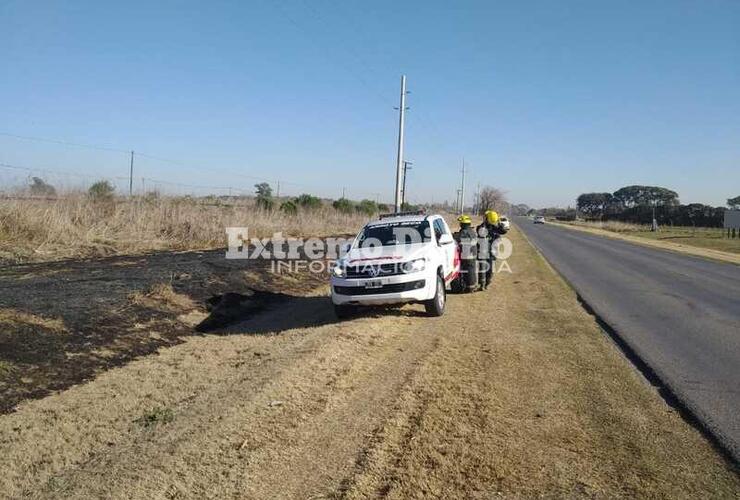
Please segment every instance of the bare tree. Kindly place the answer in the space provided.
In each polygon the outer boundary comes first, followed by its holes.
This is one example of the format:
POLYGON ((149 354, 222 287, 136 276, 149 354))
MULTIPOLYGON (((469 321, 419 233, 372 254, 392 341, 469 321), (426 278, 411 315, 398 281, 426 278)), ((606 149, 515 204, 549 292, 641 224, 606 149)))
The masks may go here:
POLYGON ((505 192, 499 189, 489 186, 487 186, 481 189, 478 207, 478 213, 483 214, 488 210, 494 210, 500 212, 506 212, 509 204, 507 203, 505 192))

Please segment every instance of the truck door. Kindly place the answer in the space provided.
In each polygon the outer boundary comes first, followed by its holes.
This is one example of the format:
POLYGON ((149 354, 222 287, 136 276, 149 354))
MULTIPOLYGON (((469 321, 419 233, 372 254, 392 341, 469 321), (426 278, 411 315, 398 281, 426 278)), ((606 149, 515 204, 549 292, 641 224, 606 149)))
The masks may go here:
POLYGON ((452 238, 452 235, 447 225, 443 219, 439 218, 435 218, 433 222, 433 226, 438 245, 442 255, 444 276, 446 281, 450 278, 456 270, 456 261, 457 247, 452 238), (440 242, 443 235, 447 235, 445 243, 440 242))

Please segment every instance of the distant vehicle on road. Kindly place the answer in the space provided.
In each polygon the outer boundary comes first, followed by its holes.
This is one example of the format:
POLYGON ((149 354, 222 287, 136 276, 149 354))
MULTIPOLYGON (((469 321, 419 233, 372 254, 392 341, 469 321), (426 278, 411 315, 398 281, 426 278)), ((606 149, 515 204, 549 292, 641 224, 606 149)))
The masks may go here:
POLYGON ((428 314, 434 316, 440 316, 444 313, 446 301, 446 291, 460 270, 458 250, 449 227, 442 216, 412 212, 386 215, 368 223, 356 237, 345 255, 337 261, 332 271, 331 282, 331 297, 338 318, 348 317, 359 306, 379 305, 405 303, 423 303, 428 314))
POLYGON ((502 227, 507 231, 510 229, 510 222, 507 216, 501 216, 499 220, 502 227))
POLYGON ((535 224, 544 224, 545 222, 545 217, 540 215, 536 216, 535 215, 533 222, 535 224))

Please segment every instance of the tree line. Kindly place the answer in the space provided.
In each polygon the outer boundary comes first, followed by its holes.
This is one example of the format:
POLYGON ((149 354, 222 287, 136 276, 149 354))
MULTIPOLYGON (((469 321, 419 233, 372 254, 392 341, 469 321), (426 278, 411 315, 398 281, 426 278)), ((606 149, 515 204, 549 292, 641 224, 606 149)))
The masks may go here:
MULTIPOLYGON (((264 210, 273 210, 277 209, 289 215, 297 214, 301 210, 317 210, 324 206, 324 201, 320 198, 306 193, 281 201, 276 199, 273 195, 272 187, 268 183, 264 182, 255 185, 256 203, 258 207, 264 210)), ((343 197, 332 202, 331 204, 334 209, 340 212, 348 214, 355 213, 361 213, 370 216, 380 212, 388 211, 389 207, 387 205, 367 199, 356 202, 343 197)), ((405 202, 401 210, 413 210, 417 208, 405 202)))
MULTIPOLYGON (((725 207, 715 207, 698 203, 680 204, 678 193, 665 187, 654 186, 633 185, 623 187, 612 193, 604 192, 583 193, 577 197, 577 212, 588 220, 612 220, 640 224, 651 224, 654 212, 658 223, 683 226, 722 227, 724 218, 725 207)), ((740 196, 726 200, 730 208, 737 209, 740 204, 740 196)))

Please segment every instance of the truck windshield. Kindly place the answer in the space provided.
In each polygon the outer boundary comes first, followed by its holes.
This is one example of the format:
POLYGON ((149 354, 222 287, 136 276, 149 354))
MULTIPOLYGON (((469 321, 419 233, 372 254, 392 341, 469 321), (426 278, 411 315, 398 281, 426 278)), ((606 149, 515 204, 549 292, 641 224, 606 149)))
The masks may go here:
POLYGON ((388 246, 419 243, 430 241, 431 237, 431 229, 428 221, 418 221, 391 222, 383 224, 377 224, 365 227, 359 237, 358 242, 358 246, 362 247, 383 245, 381 246, 388 246))

